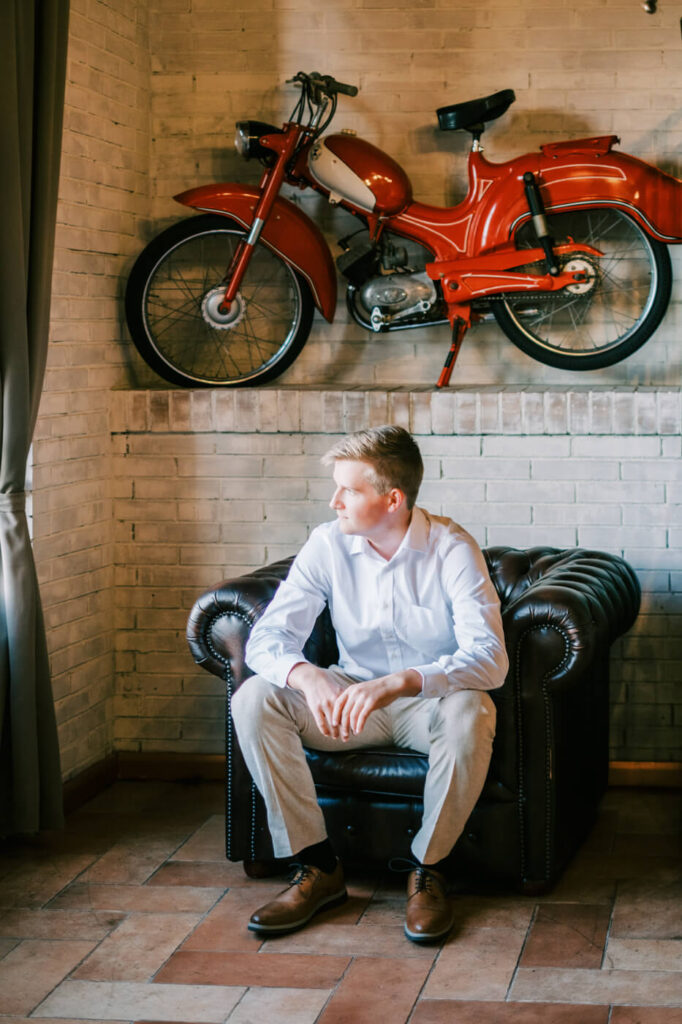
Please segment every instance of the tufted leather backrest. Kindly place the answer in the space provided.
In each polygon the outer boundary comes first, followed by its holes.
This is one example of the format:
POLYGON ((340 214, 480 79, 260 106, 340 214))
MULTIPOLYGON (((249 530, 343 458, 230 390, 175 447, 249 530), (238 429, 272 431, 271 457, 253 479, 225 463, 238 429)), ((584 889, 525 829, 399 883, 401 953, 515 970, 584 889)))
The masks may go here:
MULTIPOLYGON (((640 593, 637 579, 631 567, 614 555, 577 548, 565 550, 543 547, 520 550, 508 547, 489 547, 483 552, 494 584, 499 595, 508 638, 513 622, 526 623, 525 595, 542 581, 545 585, 533 600, 532 614, 541 613, 546 606, 562 607, 567 598, 572 605, 579 599, 583 608, 583 619, 601 624, 605 632, 602 638, 606 643, 629 627, 637 614, 640 593)), ((218 585, 198 599, 188 619, 187 639, 196 663, 221 676, 228 667, 237 679, 249 674, 244 664, 244 647, 250 628, 272 598, 291 565, 293 556, 218 585)), ((336 662, 338 653, 328 608, 319 617, 305 648, 306 656, 314 663, 325 666, 336 662)))
POLYGON ((640 593, 638 581, 631 567, 618 558, 607 553, 579 548, 563 550, 546 547, 536 547, 525 550, 506 547, 490 547, 483 551, 492 580, 500 597, 503 611, 541 578, 551 576, 552 586, 568 586, 573 590, 582 591, 594 600, 596 593, 601 604, 621 619, 634 618, 637 613, 640 593), (629 574, 629 586, 624 586, 623 571, 629 574))

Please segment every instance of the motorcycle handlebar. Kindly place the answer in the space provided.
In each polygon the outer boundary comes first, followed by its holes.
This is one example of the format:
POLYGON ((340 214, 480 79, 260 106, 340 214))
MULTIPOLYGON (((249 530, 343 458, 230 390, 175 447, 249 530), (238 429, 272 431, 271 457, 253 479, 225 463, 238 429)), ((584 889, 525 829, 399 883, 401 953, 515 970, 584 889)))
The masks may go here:
POLYGON ((320 92, 330 96, 340 93, 350 96, 356 96, 359 89, 355 86, 337 81, 332 76, 326 75, 321 75, 317 72, 309 73, 298 72, 293 78, 287 81, 294 82, 307 83, 320 92))
POLYGON ((334 81, 335 91, 346 95, 354 97, 358 94, 358 87, 352 85, 334 81))

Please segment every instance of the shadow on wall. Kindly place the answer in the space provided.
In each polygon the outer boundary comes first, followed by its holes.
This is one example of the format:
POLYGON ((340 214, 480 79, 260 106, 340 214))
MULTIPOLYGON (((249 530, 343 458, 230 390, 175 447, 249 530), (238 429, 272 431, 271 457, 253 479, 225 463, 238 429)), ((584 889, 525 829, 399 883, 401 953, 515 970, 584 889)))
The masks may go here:
POLYGON ((610 719, 610 747, 612 760, 661 761, 682 761, 682 733, 677 722, 680 698, 679 630, 682 619, 682 595, 679 590, 665 591, 658 580, 660 570, 638 569, 637 573, 642 589, 642 604, 639 616, 629 633, 617 641, 612 652, 613 678, 610 719))

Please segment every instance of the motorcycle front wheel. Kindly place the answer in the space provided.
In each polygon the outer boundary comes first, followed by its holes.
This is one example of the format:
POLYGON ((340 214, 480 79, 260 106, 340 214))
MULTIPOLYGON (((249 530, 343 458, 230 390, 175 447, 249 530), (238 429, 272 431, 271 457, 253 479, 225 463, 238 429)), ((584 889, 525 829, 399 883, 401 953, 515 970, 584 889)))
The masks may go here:
MULTIPOLYGON (((576 210, 548 217, 549 228, 554 242, 585 243, 601 252, 599 259, 586 253, 565 261, 565 269, 580 271, 581 281, 557 293, 507 296, 491 304, 500 327, 513 343, 528 355, 547 365, 568 370, 593 370, 610 366, 628 357, 648 340, 661 322, 670 300, 672 278, 671 263, 667 247, 647 235, 629 215, 613 209, 576 210)), ((517 244, 520 250, 538 245, 529 222, 517 234, 517 244)), ((530 273, 545 273, 544 265, 531 264, 518 268, 530 273)))
POLYGON ((246 231, 226 216, 202 215, 179 222, 158 235, 140 254, 129 276, 125 297, 126 320, 133 341, 144 360, 169 383, 191 387, 238 387, 265 383, 279 376, 294 360, 306 343, 315 309, 308 284, 291 266, 262 242, 257 243, 236 298, 226 314, 219 309, 226 286, 225 278, 236 248, 246 231))

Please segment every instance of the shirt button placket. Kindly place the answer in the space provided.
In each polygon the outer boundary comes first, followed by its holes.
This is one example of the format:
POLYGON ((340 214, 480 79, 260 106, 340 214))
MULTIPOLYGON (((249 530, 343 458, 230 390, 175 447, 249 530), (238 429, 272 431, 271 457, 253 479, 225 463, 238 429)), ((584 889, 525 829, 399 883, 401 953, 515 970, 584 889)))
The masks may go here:
POLYGON ((395 573, 388 574, 388 584, 386 601, 387 615, 384 638, 387 656, 387 661, 392 671, 396 671, 401 667, 400 656, 400 645, 395 630, 395 573))
POLYGON ((388 645, 393 631, 393 605, 392 582, 391 574, 387 573, 385 569, 381 572, 380 592, 381 596, 380 615, 380 631, 382 639, 385 645, 388 645))

